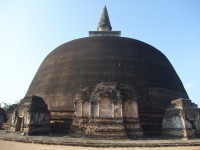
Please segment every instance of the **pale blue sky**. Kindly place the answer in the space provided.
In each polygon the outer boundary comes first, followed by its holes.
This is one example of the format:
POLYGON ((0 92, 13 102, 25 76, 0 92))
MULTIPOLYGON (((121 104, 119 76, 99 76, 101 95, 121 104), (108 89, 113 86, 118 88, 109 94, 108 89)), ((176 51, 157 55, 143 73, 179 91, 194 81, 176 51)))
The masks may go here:
POLYGON ((96 30, 99 19, 103 6, 106 5, 107 7, 111 23, 113 30, 121 30, 123 37, 129 37, 143 41, 157 48, 166 55, 176 70, 184 85, 191 100, 200 106, 200 1, 198 0, 112 0, 0 0, 0 67, 1 71, 0 78, 0 102, 13 103, 23 98, 39 66, 42 62, 46 55, 62 43, 78 38, 88 36, 88 31, 96 30))

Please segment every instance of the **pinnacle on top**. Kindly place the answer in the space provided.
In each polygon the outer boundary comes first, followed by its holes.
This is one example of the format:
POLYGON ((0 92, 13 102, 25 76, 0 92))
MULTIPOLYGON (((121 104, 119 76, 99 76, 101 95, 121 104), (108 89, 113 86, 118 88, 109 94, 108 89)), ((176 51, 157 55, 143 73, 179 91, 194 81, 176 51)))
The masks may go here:
POLYGON ((99 31, 111 31, 112 29, 109 18, 106 6, 104 6, 100 19, 97 29, 99 31))
POLYGON ((100 19, 97 29, 97 31, 89 31, 89 35, 90 37, 103 36, 115 36, 120 37, 121 33, 121 31, 111 31, 112 29, 109 18, 106 6, 104 6, 100 19))

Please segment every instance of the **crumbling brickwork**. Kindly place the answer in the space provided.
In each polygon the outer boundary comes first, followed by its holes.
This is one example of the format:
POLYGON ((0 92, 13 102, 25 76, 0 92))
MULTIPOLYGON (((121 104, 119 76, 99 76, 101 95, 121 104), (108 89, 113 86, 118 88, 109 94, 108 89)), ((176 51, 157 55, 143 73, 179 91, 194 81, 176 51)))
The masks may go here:
POLYGON ((128 138, 137 137, 141 137, 143 133, 141 128, 138 114, 137 99, 136 93, 129 86, 121 84, 115 83, 101 83, 96 85, 96 86, 92 88, 84 87, 80 89, 76 96, 75 102, 74 113, 74 118, 72 126, 72 130, 76 133, 86 136, 93 136, 103 138, 121 138, 130 137, 128 138))
POLYGON ((197 105, 191 102, 192 101, 188 99, 184 99, 180 98, 181 99, 174 100, 172 101, 170 106, 166 110, 166 112, 163 120, 162 127, 163 131, 163 135, 173 137, 187 138, 192 137, 198 137, 200 134, 200 110, 197 106, 197 105))
POLYGON ((44 101, 41 97, 33 96, 29 96, 31 97, 25 97, 25 98, 21 100, 19 105, 13 112, 11 116, 11 125, 10 130, 13 131, 17 131, 31 135, 32 134, 37 134, 48 133, 50 128, 49 129, 50 118, 50 114, 48 110, 48 108, 44 101))
MULTIPOLYGON (((54 130, 60 129, 69 130, 74 113, 82 118, 87 116, 99 118, 120 118, 120 116, 125 116, 130 114, 125 112, 122 113, 118 110, 124 110, 124 108, 130 111, 132 106, 135 104, 130 104, 130 109, 128 104, 134 101, 126 102, 117 102, 113 101, 112 95, 105 97, 105 96, 100 100, 96 100, 89 98, 89 102, 82 101, 77 101, 76 105, 78 109, 74 112, 74 105, 73 101, 75 98, 78 90, 81 86, 94 88, 98 83, 105 82, 115 82, 122 83, 126 85, 131 85, 133 89, 137 92, 137 99, 138 111, 142 128, 145 135, 157 136, 162 134, 162 122, 165 111, 172 100, 182 97, 187 99, 188 96, 180 79, 175 70, 165 55, 157 49, 148 44, 138 40, 129 38, 121 37, 121 31, 112 31, 112 29, 106 7, 104 6, 97 29, 97 31, 90 31, 88 37, 73 40, 65 43, 59 46, 50 53, 49 53, 40 66, 25 96, 37 95, 43 97, 51 113, 51 124, 54 130)), ((92 96, 90 92, 89 96, 92 96)))

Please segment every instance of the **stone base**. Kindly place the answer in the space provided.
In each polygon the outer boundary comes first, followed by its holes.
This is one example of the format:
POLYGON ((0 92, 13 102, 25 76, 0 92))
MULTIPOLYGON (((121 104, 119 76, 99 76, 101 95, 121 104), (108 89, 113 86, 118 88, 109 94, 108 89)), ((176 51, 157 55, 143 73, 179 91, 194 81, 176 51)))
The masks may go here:
POLYGON ((50 132, 50 128, 49 125, 28 125, 27 127, 27 125, 23 127, 23 130, 16 130, 16 126, 13 125, 9 127, 8 130, 10 132, 17 132, 24 133, 29 135, 33 135, 48 134, 50 132))
POLYGON ((99 36, 115 36, 120 37, 121 33, 120 31, 89 31, 89 35, 90 37, 99 36))
POLYGON ((184 139, 190 138, 194 138, 195 136, 195 130, 193 129, 187 129, 187 131, 185 131, 182 129, 163 129, 162 134, 166 137, 175 138, 179 138, 183 139, 186 138, 184 139))
POLYGON ((140 123, 143 130, 144 136, 146 137, 150 137, 161 136, 162 134, 162 122, 164 114, 164 111, 156 111, 158 112, 150 111, 144 111, 142 110, 139 112, 140 116, 140 123))
POLYGON ((72 123, 72 119, 68 118, 69 119, 51 119, 50 124, 51 133, 52 132, 67 131, 69 131, 71 127, 72 123))
POLYGON ((126 134, 124 128, 123 120, 121 118, 119 119, 111 119, 100 118, 96 119, 91 119, 90 121, 90 125, 88 129, 86 134, 90 135, 91 136, 96 136, 106 138, 124 138, 126 137, 126 134))
POLYGON ((91 119, 84 118, 78 117, 80 118, 74 118, 72 126, 72 130, 76 133, 80 135, 85 136, 100 138, 120 139, 125 138, 133 138, 142 137, 143 133, 138 119, 136 118, 112 118, 89 118, 91 119))
POLYGON ((37 125, 29 125, 29 127, 26 127, 22 130, 24 131, 20 131, 22 132, 29 135, 33 135, 48 134, 50 130, 50 129, 49 125, 45 126, 37 125))
POLYGON ((76 133, 86 136, 91 137, 101 138, 118 139, 125 138, 126 136, 126 132, 125 134, 123 119, 117 119, 97 118, 93 119, 93 118, 88 119, 80 118, 74 118, 73 124, 72 126, 72 130, 76 133))
POLYGON ((59 112, 51 111, 51 117, 50 124, 51 132, 67 131, 69 131, 71 127, 72 123, 73 116, 73 112, 67 111, 69 112, 65 111, 61 111, 59 112))
POLYGON ((129 138, 133 138, 142 137, 143 135, 143 131, 140 125, 140 123, 138 119, 136 118, 123 118, 125 127, 126 133, 129 138))
POLYGON ((10 126, 8 129, 9 132, 15 132, 16 130, 14 126, 10 126))

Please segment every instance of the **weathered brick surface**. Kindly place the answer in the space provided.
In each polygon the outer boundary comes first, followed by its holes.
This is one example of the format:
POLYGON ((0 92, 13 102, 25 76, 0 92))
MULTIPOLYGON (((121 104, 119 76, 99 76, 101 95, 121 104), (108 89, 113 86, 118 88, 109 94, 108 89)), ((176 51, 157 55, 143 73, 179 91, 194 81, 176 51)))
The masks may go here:
POLYGON ((17 131, 28 134, 37 134, 48 133, 50 130, 50 114, 48 110, 48 108, 44 101, 41 97, 33 96, 29 96, 31 97, 26 97, 20 101, 20 103, 16 110, 14 110, 12 115, 11 116, 11 120, 10 131, 17 131))
MULTIPOLYGON (((45 102, 48 104, 50 112, 72 112, 74 107, 73 101, 78 90, 82 86, 88 87, 93 86, 101 82, 116 82, 131 85, 138 96, 137 98, 139 114, 141 119, 141 124, 145 134, 156 133, 161 134, 162 119, 166 108, 170 103, 172 99, 176 99, 181 97, 188 98, 187 94, 180 79, 168 59, 159 51, 155 48, 143 42, 133 39, 121 37, 107 36, 96 36, 94 37, 88 37, 74 40, 66 43, 60 46, 51 52, 42 63, 37 72, 27 92, 26 96, 37 95, 44 98, 45 102), (154 115, 159 117, 154 118, 154 115)), ((60 118, 61 121, 71 120, 73 116, 70 116, 64 120, 60 118)))
POLYGON ((166 109, 165 115, 162 123, 163 135, 167 136, 184 138, 193 137, 199 136, 200 134, 200 117, 199 119, 200 113, 200 109, 198 109, 197 105, 191 102, 191 100, 187 99, 181 99, 174 100, 170 103, 172 103, 169 108, 166 109))
POLYGON ((102 138, 114 138, 112 139, 120 138, 124 138, 141 137, 143 134, 140 124, 138 113, 137 100, 137 95, 130 86, 125 85, 117 83, 101 83, 90 89, 85 87, 80 89, 76 96, 75 103, 74 113, 74 117, 72 125, 72 130, 77 134, 84 136, 90 136, 102 138), (87 111, 87 115, 83 112, 87 111))

